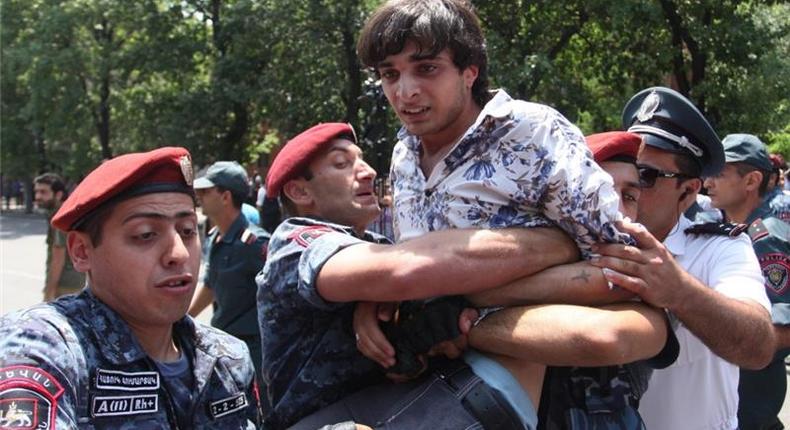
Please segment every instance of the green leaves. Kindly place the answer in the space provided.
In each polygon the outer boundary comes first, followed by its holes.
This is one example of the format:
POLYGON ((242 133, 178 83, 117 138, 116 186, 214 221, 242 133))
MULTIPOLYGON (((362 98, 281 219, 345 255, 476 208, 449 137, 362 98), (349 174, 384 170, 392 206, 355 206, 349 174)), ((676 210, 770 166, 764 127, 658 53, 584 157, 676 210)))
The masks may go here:
MULTIPOLYGON (((2 0, 0 101, 3 171, 11 176, 25 176, 49 168, 76 177, 95 166, 106 155, 167 145, 187 146, 199 165, 225 158, 251 163, 300 131, 320 121, 350 121, 367 140, 366 152, 379 171, 386 171, 397 124, 356 59, 355 43, 364 21, 379 1, 371 0, 2 0)), ((491 81, 515 96, 552 105, 589 133, 620 128, 621 107, 635 91, 654 84, 685 88, 689 96, 703 108, 721 136, 733 132, 755 133, 784 152, 790 124, 790 6, 786 2, 715 0, 542 1, 502 0, 476 3, 487 36, 491 81)))

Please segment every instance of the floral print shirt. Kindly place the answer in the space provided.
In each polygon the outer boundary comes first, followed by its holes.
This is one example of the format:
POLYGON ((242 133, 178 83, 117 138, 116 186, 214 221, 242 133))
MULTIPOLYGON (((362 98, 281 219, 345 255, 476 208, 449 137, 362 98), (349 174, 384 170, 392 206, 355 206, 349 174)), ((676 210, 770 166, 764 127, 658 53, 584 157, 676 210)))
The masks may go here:
POLYGON ((457 228, 487 228, 559 226, 575 240, 584 256, 589 258, 591 245, 597 242, 622 242, 628 240, 628 236, 618 232, 612 224, 622 217, 619 211, 619 198, 613 187, 613 179, 595 163, 580 131, 559 113, 550 107, 513 99, 501 89, 486 105, 475 122, 426 178, 420 167, 421 139, 402 128, 398 135, 399 141, 394 149, 391 172, 395 205, 394 222, 398 242, 419 236, 429 231, 457 228))

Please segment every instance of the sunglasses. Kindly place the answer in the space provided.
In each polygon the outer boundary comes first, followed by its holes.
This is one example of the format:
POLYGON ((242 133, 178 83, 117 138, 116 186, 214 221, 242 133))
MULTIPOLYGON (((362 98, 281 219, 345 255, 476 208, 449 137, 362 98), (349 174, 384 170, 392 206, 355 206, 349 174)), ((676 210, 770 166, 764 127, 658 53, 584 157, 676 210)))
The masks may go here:
POLYGON ((690 179, 692 176, 680 173, 662 171, 649 166, 639 165, 637 167, 640 185, 644 188, 650 188, 654 186, 658 177, 667 178, 690 179))

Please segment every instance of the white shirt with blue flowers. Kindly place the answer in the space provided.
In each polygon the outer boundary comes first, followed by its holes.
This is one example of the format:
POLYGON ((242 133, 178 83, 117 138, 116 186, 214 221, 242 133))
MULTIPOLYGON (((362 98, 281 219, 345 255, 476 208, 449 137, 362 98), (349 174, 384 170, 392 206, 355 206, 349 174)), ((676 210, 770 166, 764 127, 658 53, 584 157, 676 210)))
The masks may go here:
POLYGON ((622 218, 619 209, 619 199, 610 176, 595 163, 580 131, 559 113, 548 106, 513 99, 501 89, 486 105, 474 123, 426 179, 420 168, 421 140, 403 128, 398 135, 399 141, 394 149, 391 172, 395 205, 394 223, 398 242, 411 239, 430 231, 458 228, 501 228, 517 226, 532 227, 558 225, 574 239, 585 257, 590 255, 590 245, 597 242, 623 242, 628 237, 617 231, 612 223, 622 218))

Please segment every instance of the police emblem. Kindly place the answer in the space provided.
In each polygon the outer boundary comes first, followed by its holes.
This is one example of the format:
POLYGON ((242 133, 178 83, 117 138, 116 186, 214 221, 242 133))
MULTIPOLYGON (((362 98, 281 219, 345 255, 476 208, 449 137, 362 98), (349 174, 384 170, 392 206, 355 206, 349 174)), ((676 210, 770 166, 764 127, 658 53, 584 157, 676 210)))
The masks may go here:
POLYGON ((55 419, 57 400, 62 394, 64 390, 60 383, 47 372, 34 367, 24 366, 13 366, 0 369, 0 429, 55 429, 55 419))
POLYGON ((189 156, 185 155, 180 158, 179 162, 182 174, 188 186, 192 186, 194 178, 192 165, 189 156))
POLYGON ((640 122, 645 122, 652 118, 655 113, 658 109, 660 104, 660 98, 656 91, 652 91, 643 101, 637 113, 637 117, 640 122))
POLYGON ((297 229, 288 236, 288 239, 296 241, 300 245, 306 248, 316 239, 326 233, 334 232, 331 228, 323 226, 310 226, 297 229))
POLYGON ((761 256, 759 259, 765 281, 765 285, 768 291, 778 295, 784 294, 790 282, 790 257, 782 253, 772 253, 761 256))

